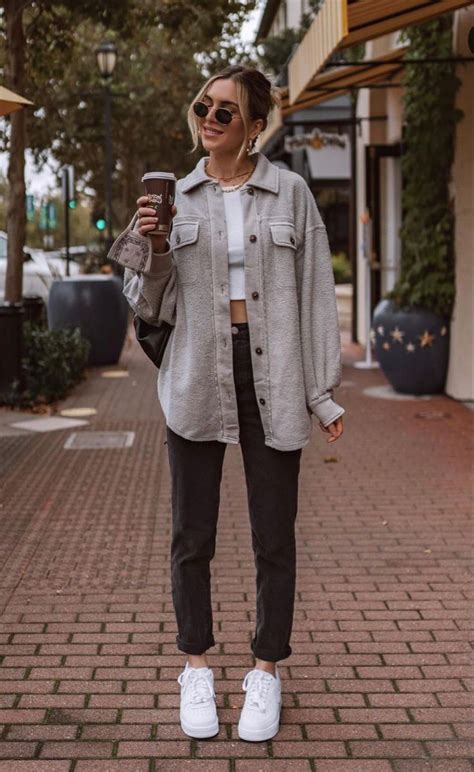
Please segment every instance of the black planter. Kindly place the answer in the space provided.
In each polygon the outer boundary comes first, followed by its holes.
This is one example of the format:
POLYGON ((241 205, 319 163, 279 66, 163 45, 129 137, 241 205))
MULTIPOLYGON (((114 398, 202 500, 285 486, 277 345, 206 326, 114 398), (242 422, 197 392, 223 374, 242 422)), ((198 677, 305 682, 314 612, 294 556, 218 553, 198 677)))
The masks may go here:
POLYGON ((50 329, 62 329, 66 327, 79 327, 83 336, 92 343, 87 365, 110 365, 118 362, 127 332, 128 316, 128 305, 122 293, 122 279, 111 275, 85 274, 54 281, 50 289, 48 300, 48 325, 50 329))
POLYGON ((8 391, 14 380, 21 381, 21 363, 23 344, 22 330, 24 315, 24 309, 20 303, 11 304, 2 302, 0 305, 0 398, 8 391))
POLYGON ((29 296, 23 296, 22 303, 24 310, 24 320, 32 323, 38 326, 44 327, 46 324, 46 308, 45 303, 42 297, 38 295, 31 295, 29 296))
POLYGON ((450 327, 449 320, 430 311, 420 308, 401 310, 393 300, 382 299, 374 310, 372 321, 372 334, 374 338, 376 356, 382 370, 396 392, 415 394, 433 394, 443 392, 445 387, 449 357, 449 335, 450 327))

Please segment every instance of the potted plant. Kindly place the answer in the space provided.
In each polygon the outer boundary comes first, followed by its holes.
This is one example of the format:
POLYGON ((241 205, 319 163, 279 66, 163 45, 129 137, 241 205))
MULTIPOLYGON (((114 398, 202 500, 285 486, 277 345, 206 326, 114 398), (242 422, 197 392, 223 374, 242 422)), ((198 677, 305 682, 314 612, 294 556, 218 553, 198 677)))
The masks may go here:
MULTIPOLYGON (((416 394, 444 392, 449 356, 449 328, 455 293, 454 208, 449 188, 455 143, 455 126, 464 114, 454 106, 460 82, 455 73, 456 63, 445 61, 406 65, 404 80, 404 117, 403 154, 401 160, 403 187, 402 193, 401 262, 400 275, 393 289, 385 295, 373 312, 371 336, 380 366, 395 391, 416 394)), ((446 14, 438 19, 419 26, 409 28, 402 33, 402 39, 408 42, 407 59, 452 58, 452 14, 446 14)))
POLYGON ((122 277, 114 274, 98 255, 86 262, 87 272, 53 281, 48 298, 48 323, 51 330, 78 327, 82 335, 91 343, 87 365, 92 366, 100 366, 116 364, 119 360, 126 336, 128 321, 128 304, 122 292, 122 277))

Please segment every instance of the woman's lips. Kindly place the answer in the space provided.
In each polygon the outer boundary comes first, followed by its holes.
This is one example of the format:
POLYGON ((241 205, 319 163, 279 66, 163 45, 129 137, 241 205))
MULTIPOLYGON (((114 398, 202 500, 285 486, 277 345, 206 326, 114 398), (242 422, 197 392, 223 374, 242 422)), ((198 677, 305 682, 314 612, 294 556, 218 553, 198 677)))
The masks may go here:
POLYGON ((208 136, 218 136, 222 134, 223 132, 221 131, 212 129, 208 127, 204 126, 203 129, 204 134, 208 136))

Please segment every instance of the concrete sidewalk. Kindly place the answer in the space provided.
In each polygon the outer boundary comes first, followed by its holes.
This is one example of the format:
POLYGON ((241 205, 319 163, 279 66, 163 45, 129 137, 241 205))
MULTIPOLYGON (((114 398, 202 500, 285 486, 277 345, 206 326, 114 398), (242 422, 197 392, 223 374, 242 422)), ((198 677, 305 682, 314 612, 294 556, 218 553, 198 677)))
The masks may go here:
POLYGON ((60 407, 96 407, 87 424, 41 433, 10 426, 23 417, 0 408, 0 527, 0 662, 0 772, 122 771, 271 772, 416 772, 422 770, 471 771, 472 714, 468 680, 473 676, 468 591, 471 538, 472 412, 448 397, 403 400, 379 398, 386 383, 381 372, 354 369, 351 364, 365 354, 344 339, 344 373, 337 397, 346 410, 343 437, 331 445, 315 421, 311 443, 303 451, 297 534, 299 556, 292 656, 279 664, 284 686, 281 732, 269 743, 244 743, 237 738, 237 723, 243 699, 242 678, 253 663, 249 645, 255 626, 255 577, 240 447, 227 446, 216 555, 212 565, 216 646, 208 657, 214 669, 221 729, 215 740, 194 741, 182 734, 178 721, 179 687, 176 680, 186 656, 177 651, 169 572, 170 494, 163 420, 156 395, 156 373, 130 336, 119 366, 129 377, 106 379, 97 368, 60 407), (76 447, 86 434, 92 448, 76 447))

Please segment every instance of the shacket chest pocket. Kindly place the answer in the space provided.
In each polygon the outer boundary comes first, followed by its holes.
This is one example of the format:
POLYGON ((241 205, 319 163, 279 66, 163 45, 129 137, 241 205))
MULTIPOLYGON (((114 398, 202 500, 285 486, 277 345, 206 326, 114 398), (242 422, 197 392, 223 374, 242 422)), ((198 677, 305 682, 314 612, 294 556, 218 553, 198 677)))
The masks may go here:
POLYGON ((179 281, 182 285, 187 285, 196 283, 199 273, 198 242, 200 222, 193 220, 185 220, 179 221, 173 220, 173 226, 169 239, 177 269, 179 281))
POLYGON ((295 226, 291 223, 277 222, 279 223, 269 223, 271 235, 271 244, 273 251, 272 262, 274 269, 274 275, 277 287, 293 289, 297 287, 296 280, 295 261, 297 245, 296 240, 295 226))

